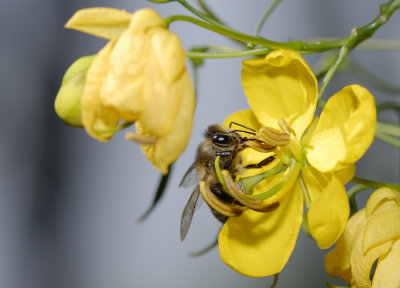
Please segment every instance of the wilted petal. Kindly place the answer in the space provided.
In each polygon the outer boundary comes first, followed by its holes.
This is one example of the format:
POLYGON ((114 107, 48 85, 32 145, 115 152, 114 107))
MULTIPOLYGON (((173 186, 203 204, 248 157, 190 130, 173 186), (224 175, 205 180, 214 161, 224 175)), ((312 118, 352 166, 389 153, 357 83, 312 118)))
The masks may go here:
POLYGON ((334 244, 341 234, 346 224, 350 212, 349 203, 343 183, 333 174, 323 174, 309 166, 301 170, 304 178, 312 205, 308 208, 307 215, 308 225, 311 235, 317 242, 318 246, 322 249, 327 248, 334 244))
POLYGON ((261 277, 276 274, 282 270, 293 250, 302 220, 303 203, 302 194, 298 185, 280 202, 280 207, 271 212, 265 213, 261 213, 250 210, 245 211, 240 217, 230 217, 221 230, 218 240, 220 253, 221 257, 226 264, 236 271, 244 275, 252 277, 261 277))
POLYGON ((390 250, 392 245, 392 241, 388 241, 383 244, 370 249, 367 253, 363 253, 362 243, 363 241, 363 232, 365 227, 365 223, 359 227, 359 231, 355 233, 353 243, 350 260, 351 266, 352 279, 351 283, 352 287, 363 288, 371 288, 370 273, 373 265, 376 260, 381 257, 385 255, 390 250))
POLYGON ((87 132, 93 137, 101 141, 107 141, 113 134, 113 132, 106 132, 114 129, 117 125, 119 120, 114 110, 106 107, 101 103, 100 96, 104 81, 107 72, 109 56, 112 49, 116 41, 110 41, 97 55, 89 69, 86 76, 86 81, 81 101, 82 113, 82 122, 87 132))
POLYGON ((388 201, 394 201, 398 203, 400 203, 400 192, 397 191, 386 187, 384 187, 377 190, 372 194, 371 195, 366 205, 366 212, 368 216, 372 215, 376 209, 380 207, 380 205, 388 201))
POLYGON ((359 227, 366 221, 366 217, 364 208, 352 216, 348 221, 346 225, 345 229, 337 242, 335 248, 329 252, 326 256, 324 260, 325 266, 328 273, 331 277, 340 277, 350 284, 351 280, 351 276, 350 257, 352 249, 352 245, 355 233, 358 232, 359 227))
POLYGON ((266 58, 259 58, 248 60, 242 62, 242 84, 250 106, 260 123, 267 127, 279 128, 278 123, 278 119, 284 119, 289 123, 296 133, 299 139, 311 121, 316 107, 318 90, 317 89, 317 81, 310 68, 301 56, 297 53, 293 51, 283 50, 276 50, 267 55, 266 58))
POLYGON ((394 201, 388 201, 380 205, 376 212, 369 216, 364 233, 363 248, 364 253, 373 247, 374 247, 392 239, 395 239, 400 236, 400 205, 394 201))
POLYGON ((143 36, 143 33, 133 33, 131 29, 128 29, 119 37, 111 52, 109 59, 109 67, 102 92, 101 96, 101 100, 103 104, 115 110, 121 119, 130 122, 136 121, 145 107, 145 101, 143 96, 143 92, 146 79, 145 71, 147 65, 155 63, 148 63, 149 59, 148 55, 151 49, 147 38, 143 36))
POLYGON ((376 113, 375 101, 373 95, 366 89, 358 85, 350 85, 341 90, 329 99, 321 114, 317 127, 310 138, 306 152, 306 156, 309 163, 314 167, 323 172, 330 172, 339 170, 352 163, 356 162, 365 152, 372 142, 375 133, 376 113))
POLYGON ((376 270, 373 279, 372 288, 396 288, 400 287, 400 241, 398 240, 393 243, 393 244, 390 252, 385 256, 379 258, 376 270))
POLYGON ((119 38, 110 56, 110 67, 102 95, 102 102, 117 111, 120 118, 130 122, 139 120, 149 134, 160 137, 169 134, 174 127, 179 108, 181 103, 187 79, 184 75, 187 71, 185 66, 186 54, 178 37, 173 33, 159 26, 149 27, 150 23, 159 24, 156 19, 163 20, 153 10, 145 9, 135 13, 130 27, 119 38), (157 18, 153 21, 147 22, 143 15, 150 13, 150 17, 157 18), (137 28, 145 25, 149 26, 145 31, 137 28))
POLYGON ((87 71, 95 58, 95 54, 91 56, 82 57, 77 60, 69 67, 64 76, 62 82, 59 92, 57 94, 54 105, 57 115, 69 125, 78 127, 82 127, 81 112, 81 100, 84 89, 87 71))
MULTIPOLYGON (((182 89, 183 97, 182 102, 176 118, 175 125, 172 131, 168 135, 158 138, 156 143, 153 145, 141 145, 142 151, 146 156, 161 173, 165 174, 168 172, 168 168, 179 156, 184 150, 189 140, 191 132, 195 105, 195 97, 189 74, 185 73, 182 77, 186 84, 182 89)), ((154 136, 154 134, 149 133, 146 129, 144 124, 139 120, 136 124, 136 130, 138 134, 154 136)))
POLYGON ((132 18, 132 14, 122 10, 112 8, 102 7, 92 8, 82 9, 76 12, 71 18, 65 25, 66 28, 74 29, 80 31, 100 37, 111 39, 120 35, 126 29, 127 29, 132 18))
POLYGON ((148 56, 148 62, 145 76, 146 80, 143 92, 146 105, 145 109, 140 117, 141 123, 146 126, 146 129, 157 136, 162 136, 168 134, 174 127, 181 101, 184 96, 184 91, 188 89, 189 85, 192 87, 191 80, 185 66, 186 54, 182 46, 178 37, 173 33, 166 30, 159 30, 151 39, 153 51, 148 56), (164 52, 160 51, 163 45, 164 52), (171 71, 167 71, 170 67, 171 71))

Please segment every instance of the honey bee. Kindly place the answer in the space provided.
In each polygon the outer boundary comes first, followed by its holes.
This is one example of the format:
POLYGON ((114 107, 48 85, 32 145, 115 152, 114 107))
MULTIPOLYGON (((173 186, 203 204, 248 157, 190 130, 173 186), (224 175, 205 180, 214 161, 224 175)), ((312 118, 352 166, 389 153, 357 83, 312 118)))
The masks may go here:
MULTIPOLYGON (((199 145, 194 162, 185 174, 179 186, 182 187, 188 187, 200 181, 204 181, 214 195, 220 200, 230 204, 235 203, 241 205, 224 190, 222 185, 219 181, 215 169, 215 159, 220 155, 220 165, 221 169, 228 170, 232 175, 237 172, 242 168, 242 161, 239 152, 246 148, 246 143, 249 139, 240 135, 239 132, 255 135, 255 130, 247 127, 235 122, 231 122, 228 129, 216 124, 209 126, 204 133, 205 141, 199 145), (235 124, 247 130, 230 130, 231 124, 235 124)), ((183 211, 181 218, 180 236, 182 241, 184 240, 190 227, 195 209, 197 205, 200 193, 199 185, 196 185, 183 211)), ((273 160, 270 157, 260 163, 246 166, 246 168, 257 168, 267 164, 273 160)), ((222 222, 226 221, 228 217, 220 214, 211 208, 211 210, 216 218, 222 222)))

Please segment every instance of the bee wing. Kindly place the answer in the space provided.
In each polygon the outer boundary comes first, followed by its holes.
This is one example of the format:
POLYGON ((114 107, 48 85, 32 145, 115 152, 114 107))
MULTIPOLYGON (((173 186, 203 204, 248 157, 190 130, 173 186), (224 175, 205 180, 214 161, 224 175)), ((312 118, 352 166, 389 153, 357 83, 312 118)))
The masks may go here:
POLYGON ((181 219, 180 234, 181 241, 185 241, 184 240, 189 230, 195 210, 196 208, 200 193, 200 189, 198 184, 193 191, 182 213, 181 219))
POLYGON ((183 177, 179 185, 179 187, 188 188, 188 187, 192 187, 196 184, 197 184, 199 180, 198 178, 198 174, 197 172, 195 163, 193 163, 189 168, 183 177))

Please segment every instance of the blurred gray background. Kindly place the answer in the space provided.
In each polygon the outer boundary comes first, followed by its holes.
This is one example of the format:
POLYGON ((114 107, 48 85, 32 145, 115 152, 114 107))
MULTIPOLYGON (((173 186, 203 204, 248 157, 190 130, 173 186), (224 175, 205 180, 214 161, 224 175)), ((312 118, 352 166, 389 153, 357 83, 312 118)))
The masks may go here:
MULTIPOLYGON (((248 108, 240 82, 240 59, 208 60, 199 72, 199 92, 192 137, 187 149, 177 162, 165 195, 157 208, 144 223, 138 225, 137 220, 151 203, 160 176, 141 153, 138 145, 124 140, 123 133, 119 133, 108 143, 101 143, 89 137, 84 130, 69 127, 56 117, 52 105, 64 72, 74 60, 82 56, 96 53, 106 41, 78 32, 64 29, 63 25, 77 9, 95 6, 110 6, 131 11, 144 7, 153 7, 164 17, 187 12, 177 3, 158 5, 141 0, 98 1, 80 0, 61 1, 51 0, 0 0, 0 27, 1 31, 0 60, 1 83, 0 128, 0 288, 60 288, 189 287, 269 287, 272 278, 248 278, 235 273, 221 261, 217 249, 197 258, 191 258, 187 255, 206 246, 214 240, 220 227, 205 205, 195 214, 190 233, 183 244, 179 239, 179 226, 181 213, 191 191, 177 188, 181 177, 192 162, 196 148, 201 139, 201 133, 209 124, 222 122, 226 116, 236 110, 248 108)), ((261 34, 271 39, 283 41, 300 38, 347 36, 353 27, 366 24, 378 14, 378 5, 385 1, 345 0, 326 1, 316 0, 284 0, 267 22, 261 34)), ((314 242, 301 232, 296 247, 287 265, 281 273, 278 287, 325 287, 325 282, 330 281, 322 261, 326 251, 320 251, 314 242)), ((384 181, 399 182, 399 151, 375 139, 372 147, 357 165, 357 176, 384 181)), ((250 33, 254 32, 260 19, 272 1, 209 0, 214 11, 236 29, 250 33)), ((400 84, 400 52, 353 51, 350 56, 386 79, 400 84)), ((185 48, 207 44, 221 44, 234 45, 230 41, 187 23, 176 22, 170 28, 180 36, 185 48)), ((399 39, 400 15, 399 10, 374 37, 399 39)), ((356 78, 343 74, 335 76, 325 95, 330 95, 347 84, 358 83, 369 86, 356 78)), ((371 88, 378 102, 394 98, 371 88)), ((386 113, 381 119, 396 120, 395 114, 386 113)), ((311 65, 318 59, 314 56, 307 56, 311 65)), ((357 198, 365 202, 366 194, 357 198)))

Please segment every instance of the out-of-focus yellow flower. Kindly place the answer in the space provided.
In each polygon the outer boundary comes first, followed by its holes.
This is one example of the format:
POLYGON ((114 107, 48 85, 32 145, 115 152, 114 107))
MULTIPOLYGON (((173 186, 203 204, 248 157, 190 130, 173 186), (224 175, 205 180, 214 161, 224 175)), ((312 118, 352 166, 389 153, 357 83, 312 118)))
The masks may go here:
POLYGON ((67 23, 65 27, 78 30, 110 40, 104 48, 100 50, 87 72, 84 90, 81 101, 82 111, 82 123, 88 133, 93 137, 101 141, 109 140, 116 130, 120 121, 135 122, 137 135, 129 132, 126 137, 140 143, 144 153, 160 172, 165 174, 168 170, 168 166, 175 161, 185 148, 190 137, 195 103, 194 89, 188 72, 185 66, 186 60, 186 54, 178 37, 173 33, 167 30, 163 19, 154 11, 150 9, 138 10, 133 14, 120 10, 109 8, 91 8, 78 11, 67 23))
POLYGON ((378 288, 396 288, 400 286, 400 192, 387 188, 380 188, 373 193, 370 197, 365 208, 359 211, 350 218, 341 237, 338 241, 335 248, 326 255, 325 260, 325 266, 330 276, 335 277, 339 276, 349 283, 355 288, 365 288, 369 287, 378 288), (377 261, 376 269, 373 278, 371 287, 370 274, 375 261, 377 261))
MULTIPOLYGON (((242 62, 242 82, 251 110, 237 112, 226 119, 224 125, 228 125, 232 120, 258 130, 262 138, 267 127, 280 130, 283 122, 284 129, 290 137, 289 144, 274 149, 277 159, 271 165, 276 165, 279 161, 288 167, 285 171, 269 178, 257 185, 251 195, 244 194, 239 201, 249 208, 240 217, 230 217, 224 225, 219 235, 219 251, 224 262, 238 272, 248 276, 259 277, 271 275, 280 272, 286 263, 294 248, 303 217, 303 206, 305 201, 308 208, 306 217, 310 234, 317 242, 320 248, 328 248, 338 239, 344 228, 349 215, 349 205, 344 186, 354 175, 354 164, 364 153, 372 142, 375 130, 376 112, 374 97, 363 87, 356 85, 347 86, 329 99, 318 120, 313 118, 316 109, 318 90, 317 81, 310 68, 301 56, 293 51, 278 50, 270 53, 266 58, 253 59, 242 62), (280 206, 271 212, 261 213, 251 210, 251 205, 256 200, 266 207, 279 201, 280 206)), ((243 165, 258 163, 268 155, 251 149, 242 150, 243 165)), ((258 174, 268 168, 248 169, 242 177, 258 174)))

